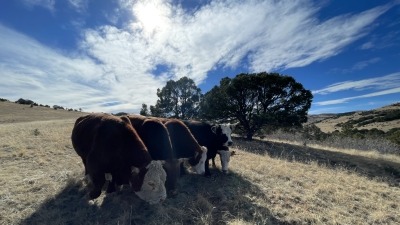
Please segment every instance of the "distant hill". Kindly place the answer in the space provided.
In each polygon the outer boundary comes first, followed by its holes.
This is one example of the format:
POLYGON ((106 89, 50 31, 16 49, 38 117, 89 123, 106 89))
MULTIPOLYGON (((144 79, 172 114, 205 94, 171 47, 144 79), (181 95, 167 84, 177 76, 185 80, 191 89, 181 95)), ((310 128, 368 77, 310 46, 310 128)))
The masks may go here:
POLYGON ((77 118, 83 115, 85 115, 88 113, 81 112, 71 111, 60 109, 56 110, 52 108, 40 106, 34 106, 19 104, 13 102, 5 101, 0 101, 0 123, 16 123, 20 122, 41 121, 53 120, 66 119, 72 119, 77 118))
POLYGON ((332 132, 336 130, 341 131, 343 126, 350 125, 359 130, 363 129, 367 129, 369 130, 375 128, 386 132, 393 128, 400 128, 400 103, 396 103, 394 104, 375 109, 366 111, 358 111, 345 113, 333 114, 329 114, 311 115, 309 116, 307 124, 314 124, 321 129, 324 133, 332 132))

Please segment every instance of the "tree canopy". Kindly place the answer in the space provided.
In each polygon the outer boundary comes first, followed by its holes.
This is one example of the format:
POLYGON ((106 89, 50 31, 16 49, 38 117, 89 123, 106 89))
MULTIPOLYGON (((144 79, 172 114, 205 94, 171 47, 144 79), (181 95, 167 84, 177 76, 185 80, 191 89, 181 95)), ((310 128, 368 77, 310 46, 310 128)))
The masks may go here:
POLYGON ((157 102, 155 106, 150 106, 150 111, 153 116, 164 117, 170 117, 183 119, 187 119, 196 118, 198 115, 200 100, 202 96, 200 87, 199 89, 191 78, 183 77, 176 81, 170 79, 166 84, 166 86, 161 89, 157 89, 157 94, 158 98, 157 102))
POLYGON ((298 126, 307 121, 307 113, 311 105, 313 95, 309 90, 305 90, 302 84, 295 81, 293 77, 281 75, 277 73, 269 73, 264 72, 260 73, 248 74, 243 73, 238 75, 234 78, 224 78, 220 81, 220 85, 215 87, 206 93, 201 104, 201 112, 202 116, 208 119, 234 119, 238 120, 245 131, 248 139, 252 139, 253 135, 264 126, 298 126))

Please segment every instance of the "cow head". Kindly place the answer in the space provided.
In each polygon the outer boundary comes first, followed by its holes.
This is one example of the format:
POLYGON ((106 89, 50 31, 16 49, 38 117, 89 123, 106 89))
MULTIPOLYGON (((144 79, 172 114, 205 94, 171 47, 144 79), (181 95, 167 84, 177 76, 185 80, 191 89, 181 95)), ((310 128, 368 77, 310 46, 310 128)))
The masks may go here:
POLYGON ((165 200, 167 196, 165 185, 166 177, 166 173, 162 165, 162 161, 152 161, 145 167, 145 172, 141 171, 137 168, 132 169, 132 177, 144 175, 143 181, 140 189, 134 187, 135 184, 130 183, 138 197, 150 204, 155 204, 165 200))
POLYGON ((229 124, 218 124, 211 127, 213 133, 214 133, 218 136, 218 140, 222 145, 223 146, 229 146, 233 144, 233 142, 231 138, 231 135, 234 128, 237 124, 233 124, 227 123, 229 124))
POLYGON ((230 152, 229 150, 218 150, 217 152, 220 156, 221 164, 222 168, 222 172, 224 173, 228 173, 228 169, 230 160, 230 157, 234 155, 235 153, 235 151, 230 152))
POLYGON ((201 157, 199 161, 196 165, 192 165, 192 167, 197 174, 201 174, 201 175, 205 173, 205 163, 207 159, 207 148, 203 146, 201 146, 202 151, 201 156, 197 155, 201 153, 197 153, 196 151, 196 159, 197 157, 201 157))

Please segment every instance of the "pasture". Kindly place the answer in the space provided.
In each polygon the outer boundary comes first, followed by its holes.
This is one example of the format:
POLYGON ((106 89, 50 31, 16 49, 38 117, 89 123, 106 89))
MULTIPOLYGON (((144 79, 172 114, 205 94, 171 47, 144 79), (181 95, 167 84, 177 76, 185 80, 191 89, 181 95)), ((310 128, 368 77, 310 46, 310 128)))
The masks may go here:
POLYGON ((117 193, 103 194, 93 202, 87 200, 82 164, 81 160, 72 147, 70 137, 74 122, 83 113, 54 111, 42 114, 40 108, 17 107, 12 110, 0 102, 0 118, 9 118, 0 120, 0 224, 233 224, 237 225, 252 224, 400 224, 400 157, 388 155, 370 155, 364 152, 334 151, 267 141, 257 141, 249 142, 236 137, 233 148, 238 154, 231 159, 230 172, 227 176, 220 172, 220 165, 217 159, 217 169, 212 169, 212 177, 208 178, 191 173, 180 178, 178 195, 157 205, 150 205, 139 199, 127 186, 117 193))

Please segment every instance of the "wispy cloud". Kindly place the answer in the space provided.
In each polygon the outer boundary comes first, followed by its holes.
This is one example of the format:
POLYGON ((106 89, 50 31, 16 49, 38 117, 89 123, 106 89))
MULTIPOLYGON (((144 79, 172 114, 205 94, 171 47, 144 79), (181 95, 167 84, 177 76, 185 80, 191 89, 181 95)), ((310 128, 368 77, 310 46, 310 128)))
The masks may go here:
POLYGON ((346 103, 352 100, 358 99, 375 97, 384 95, 400 93, 400 87, 396 87, 398 88, 394 88, 386 90, 375 92, 363 95, 356 96, 343 98, 339 99, 324 101, 322 101, 314 103, 315 104, 321 106, 331 105, 338 104, 346 103))
MULTIPOLYGON (((307 0, 299 1, 263 1, 257 0, 241 1, 237 0, 227 1, 216 0, 191 11, 185 11, 180 5, 168 0, 142 0, 132 1, 126 0, 121 2, 121 8, 112 10, 116 19, 122 10, 128 10, 131 15, 130 20, 125 22, 126 26, 114 26, 110 24, 83 30, 77 53, 66 54, 42 45, 27 37, 0 25, 0 65, 3 73, 0 79, 0 95, 12 97, 24 94, 38 101, 61 104, 61 100, 72 107, 86 106, 88 110, 97 111, 132 110, 138 111, 142 103, 154 104, 156 99, 156 89, 165 85, 165 81, 185 76, 192 78, 199 84, 205 80, 208 72, 217 66, 236 68, 242 65, 243 60, 248 60, 246 65, 252 72, 271 71, 283 68, 301 67, 338 54, 346 46, 366 34, 368 26, 392 6, 384 5, 356 14, 339 15, 324 21, 317 20, 318 6, 307 0), (169 69, 160 75, 153 72, 159 64, 169 69), (12 86, 4 85, 11 80, 12 86)), ((44 5, 48 3, 54 7, 54 0, 23 0, 32 5, 44 5)), ((328 93, 339 88, 345 89, 346 82, 318 91, 328 93)), ((73 7, 81 8, 88 4, 83 0, 68 0, 73 7)))
POLYGON ((25 6, 30 7, 28 8, 38 7, 42 7, 50 11, 50 12, 54 12, 55 8, 55 0, 21 0, 25 6))
POLYGON ((372 90, 391 89, 396 87, 400 87, 400 72, 394 73, 380 77, 370 78, 371 79, 366 79, 355 81, 346 81, 333 84, 325 88, 318 90, 312 91, 313 95, 321 94, 323 95, 341 91, 354 90, 364 90, 368 89, 372 90))

